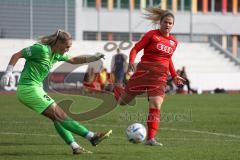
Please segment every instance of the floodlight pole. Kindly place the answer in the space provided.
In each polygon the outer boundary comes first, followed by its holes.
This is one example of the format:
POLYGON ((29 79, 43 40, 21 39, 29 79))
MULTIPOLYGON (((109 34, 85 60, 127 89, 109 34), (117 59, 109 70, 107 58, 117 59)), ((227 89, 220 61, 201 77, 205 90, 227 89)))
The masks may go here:
POLYGON ((68 0, 65 0, 65 31, 68 31, 68 0))
POLYGON ((132 3, 131 5, 131 0, 129 0, 129 41, 132 41, 132 31, 131 27, 132 21, 132 7, 131 9, 132 5, 131 7, 132 3))
POLYGON ((190 8, 191 6, 190 11, 190 42, 193 42, 193 8, 192 4, 193 6, 192 0, 190 2, 190 8))
POLYGON ((33 5, 32 0, 30 0, 30 39, 33 39, 33 5))
POLYGON ((100 17, 101 19, 100 14, 101 4, 98 4, 97 7, 97 40, 100 41, 101 40, 101 36, 100 25, 100 17))

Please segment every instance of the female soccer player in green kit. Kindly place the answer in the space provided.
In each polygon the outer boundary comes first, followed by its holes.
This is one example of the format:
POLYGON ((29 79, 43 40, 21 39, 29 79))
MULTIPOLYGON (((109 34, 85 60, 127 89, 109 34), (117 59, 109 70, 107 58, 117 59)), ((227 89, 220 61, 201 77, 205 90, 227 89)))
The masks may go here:
POLYGON ((85 127, 76 121, 67 116, 66 114, 55 102, 43 89, 43 81, 47 76, 54 63, 58 61, 65 61, 72 64, 80 64, 92 62, 104 58, 104 54, 98 54, 90 56, 85 56, 71 57, 63 54, 68 51, 72 44, 72 39, 70 34, 62 30, 58 30, 54 34, 47 36, 42 37, 39 42, 14 54, 11 58, 8 66, 7 67, 6 71, 1 80, 2 85, 7 85, 12 82, 12 72, 14 66, 20 58, 25 58, 26 60, 17 88, 17 96, 20 102, 36 112, 45 116, 52 120, 57 131, 66 143, 70 145, 73 151, 73 154, 91 153, 91 152, 78 145, 73 138, 72 133, 79 135, 89 140, 92 145, 95 146, 110 135, 112 131, 110 130, 104 133, 95 133, 90 131, 85 127))

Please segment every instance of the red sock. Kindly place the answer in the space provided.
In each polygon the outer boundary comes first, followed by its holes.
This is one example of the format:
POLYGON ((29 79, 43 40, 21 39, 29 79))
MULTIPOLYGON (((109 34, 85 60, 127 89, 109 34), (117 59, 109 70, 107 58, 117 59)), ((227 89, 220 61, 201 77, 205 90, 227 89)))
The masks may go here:
POLYGON ((113 92, 114 90, 114 95, 117 102, 118 102, 121 95, 124 91, 124 88, 117 86, 115 86, 113 92))
POLYGON ((156 108, 150 108, 149 111, 148 119, 147 121, 148 131, 147 129, 148 134, 146 135, 148 135, 147 140, 154 139, 157 133, 159 125, 160 119, 160 110, 156 108))

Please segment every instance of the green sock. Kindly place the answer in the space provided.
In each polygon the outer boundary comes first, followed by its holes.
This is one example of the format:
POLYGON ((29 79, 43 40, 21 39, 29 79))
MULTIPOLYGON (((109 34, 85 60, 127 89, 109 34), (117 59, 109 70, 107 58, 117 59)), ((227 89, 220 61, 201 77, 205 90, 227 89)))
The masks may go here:
POLYGON ((56 129, 58 133, 67 144, 70 144, 75 141, 73 136, 71 132, 67 130, 58 122, 54 122, 55 129, 56 129))
POLYGON ((59 122, 63 127, 69 131, 71 131, 71 132, 81 136, 84 137, 89 133, 87 132, 89 132, 87 128, 80 124, 76 121, 70 118, 66 118, 65 120, 61 121, 59 121, 59 122))

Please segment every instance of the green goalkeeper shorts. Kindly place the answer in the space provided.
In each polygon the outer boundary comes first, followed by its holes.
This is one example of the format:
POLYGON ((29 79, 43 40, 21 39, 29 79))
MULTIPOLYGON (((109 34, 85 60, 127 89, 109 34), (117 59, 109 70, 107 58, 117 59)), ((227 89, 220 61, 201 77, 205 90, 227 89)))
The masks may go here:
POLYGON ((17 96, 20 102, 22 103, 31 109, 32 109, 37 112, 41 114, 44 111, 53 103, 54 103, 54 100, 49 96, 47 94, 43 89, 43 88, 39 86, 27 85, 18 85, 17 90, 17 96))

